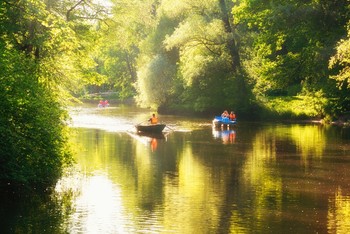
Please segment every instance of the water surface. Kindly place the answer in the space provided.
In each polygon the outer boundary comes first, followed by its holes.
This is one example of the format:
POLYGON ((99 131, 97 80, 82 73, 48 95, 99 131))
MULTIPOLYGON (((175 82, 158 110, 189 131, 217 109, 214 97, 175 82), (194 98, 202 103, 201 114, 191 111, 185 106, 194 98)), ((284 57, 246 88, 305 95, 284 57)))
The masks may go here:
MULTIPOLYGON (((77 154, 76 170, 61 179, 56 188, 56 193, 50 201, 54 204, 47 216, 51 230, 72 233, 346 233, 350 232, 350 135, 348 129, 310 124, 246 123, 242 121, 232 129, 218 130, 211 127, 210 120, 169 116, 158 116, 162 121, 168 124, 164 136, 155 138, 136 135, 132 125, 142 122, 150 116, 151 112, 124 106, 118 106, 105 109, 91 107, 72 110, 72 125, 76 131, 75 142, 77 154)), ((33 218, 26 218, 25 224, 40 228, 36 221, 38 215, 32 214, 33 218)), ((25 229, 20 222, 11 222, 10 228, 25 229)), ((18 220, 18 213, 14 213, 15 218, 9 216, 9 220, 18 220)), ((43 223, 41 228, 47 228, 43 223)))

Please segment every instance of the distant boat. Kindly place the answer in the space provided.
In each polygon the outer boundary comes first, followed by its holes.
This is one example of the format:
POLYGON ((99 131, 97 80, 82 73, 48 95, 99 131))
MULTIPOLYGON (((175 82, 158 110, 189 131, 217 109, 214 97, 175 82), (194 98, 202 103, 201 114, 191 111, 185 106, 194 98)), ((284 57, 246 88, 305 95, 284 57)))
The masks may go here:
POLYGON ((219 116, 215 116, 215 117, 212 122, 213 122, 213 126, 216 128, 226 127, 230 127, 236 125, 236 120, 231 120, 228 118, 219 116))
POLYGON ((99 108, 109 107, 109 104, 107 100, 103 101, 101 100, 98 105, 99 108))
POLYGON ((164 129, 166 125, 164 124, 149 124, 145 125, 139 124, 135 126, 137 130, 137 132, 148 133, 161 133, 164 129))

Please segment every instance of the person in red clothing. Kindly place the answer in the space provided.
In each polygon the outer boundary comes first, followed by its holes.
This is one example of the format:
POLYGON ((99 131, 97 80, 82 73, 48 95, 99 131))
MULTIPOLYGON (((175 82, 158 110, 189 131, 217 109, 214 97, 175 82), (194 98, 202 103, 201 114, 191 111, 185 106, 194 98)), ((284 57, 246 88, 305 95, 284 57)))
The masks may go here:
POLYGON ((109 104, 108 100, 105 100, 103 104, 104 107, 108 107, 109 105, 109 104))
POLYGON ((232 111, 231 110, 229 117, 229 118, 231 121, 235 121, 236 120, 236 116, 234 112, 232 111))

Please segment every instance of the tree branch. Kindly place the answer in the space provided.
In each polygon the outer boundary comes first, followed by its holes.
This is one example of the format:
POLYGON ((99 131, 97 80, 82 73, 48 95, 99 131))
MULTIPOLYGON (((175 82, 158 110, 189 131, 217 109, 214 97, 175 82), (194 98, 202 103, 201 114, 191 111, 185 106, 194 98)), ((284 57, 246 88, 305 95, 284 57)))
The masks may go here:
POLYGON ((82 3, 86 1, 84 0, 79 0, 78 2, 69 9, 68 10, 66 14, 66 20, 69 21, 70 15, 73 10, 82 3))

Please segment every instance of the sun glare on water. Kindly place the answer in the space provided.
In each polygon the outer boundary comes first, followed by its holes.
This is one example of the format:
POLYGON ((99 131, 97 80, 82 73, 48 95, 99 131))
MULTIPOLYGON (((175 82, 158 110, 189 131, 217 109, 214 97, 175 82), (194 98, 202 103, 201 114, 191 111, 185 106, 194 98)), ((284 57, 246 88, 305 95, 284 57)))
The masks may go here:
MULTIPOLYGON (((68 229, 69 233, 128 233, 127 227, 131 227, 127 223, 125 214, 121 199, 121 190, 104 175, 94 175, 83 179, 79 183, 80 188, 74 189, 79 191, 77 196, 72 205, 74 211, 69 220, 68 225, 68 229)), ((77 182, 72 186, 77 186, 77 182)))

